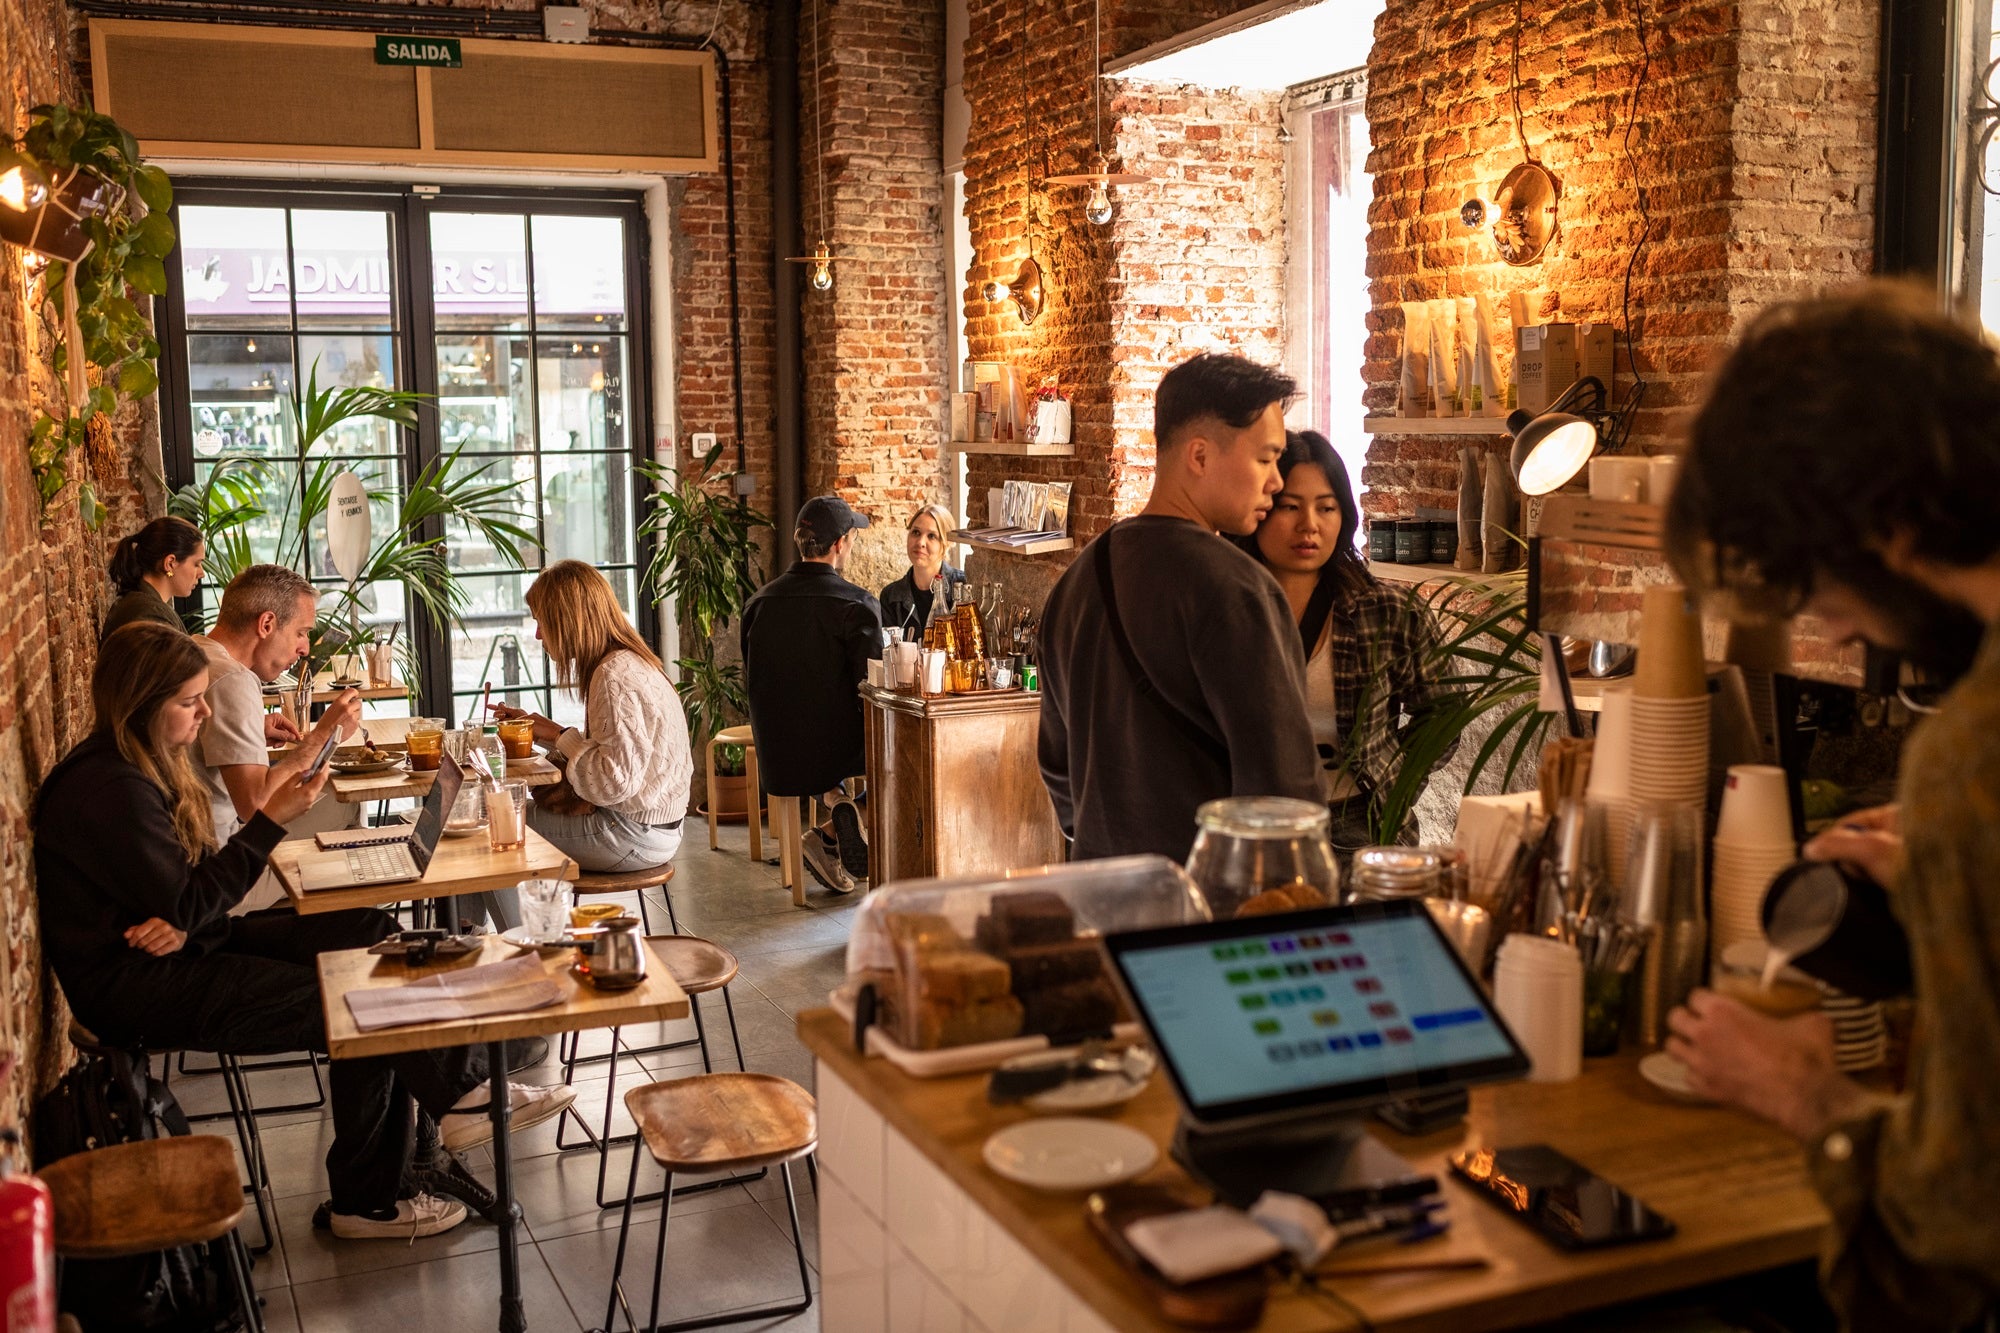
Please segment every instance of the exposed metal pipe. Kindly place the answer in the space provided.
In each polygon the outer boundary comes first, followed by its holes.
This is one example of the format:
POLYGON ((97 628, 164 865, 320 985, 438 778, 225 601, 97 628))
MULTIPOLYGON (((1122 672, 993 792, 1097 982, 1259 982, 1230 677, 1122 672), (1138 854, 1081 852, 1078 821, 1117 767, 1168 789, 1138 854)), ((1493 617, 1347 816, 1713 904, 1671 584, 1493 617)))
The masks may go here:
POLYGON ((802 503, 805 465, 801 291, 801 272, 787 257, 801 254, 798 65, 799 0, 772 0, 768 16, 769 100, 772 135, 772 257, 775 325, 774 348, 774 511, 776 568, 788 567, 794 557, 792 523, 802 503))

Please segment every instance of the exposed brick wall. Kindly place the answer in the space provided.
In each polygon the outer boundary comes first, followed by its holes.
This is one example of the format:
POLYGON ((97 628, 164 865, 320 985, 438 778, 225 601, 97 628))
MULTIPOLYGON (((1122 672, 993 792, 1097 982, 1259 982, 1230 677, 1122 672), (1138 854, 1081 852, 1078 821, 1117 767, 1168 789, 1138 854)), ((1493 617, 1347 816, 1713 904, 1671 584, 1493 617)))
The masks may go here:
MULTIPOLYGON (((1651 238, 1632 272, 1631 325, 1649 392, 1631 438, 1647 452, 1670 448, 1710 369, 1743 322, 1771 300, 1862 276, 1871 267, 1878 4, 1804 0, 1673 0, 1643 6, 1651 64, 1633 110, 1641 47, 1633 0, 1524 5, 1520 46, 1521 106, 1529 151, 1561 180, 1561 234, 1538 265, 1508 269, 1483 232, 1468 238, 1456 210, 1473 193, 1489 200, 1503 173, 1519 160, 1509 94, 1516 9, 1502 4, 1459 16, 1450 4, 1393 0, 1377 24, 1368 102, 1375 193, 1368 244, 1372 298, 1363 401, 1372 413, 1394 412, 1402 301, 1492 292, 1505 321, 1505 292, 1546 286, 1560 293, 1562 318, 1624 323, 1622 283, 1641 229, 1637 187, 1646 189, 1651 238), (1634 121, 1630 161, 1623 150, 1628 118, 1634 121)), ((1639 587, 1667 576, 1659 561, 1595 547, 1550 547, 1545 588, 1550 621, 1571 632, 1630 640, 1639 587)), ((1365 472, 1373 514, 1455 504, 1459 438, 1376 437, 1365 472)), ((1807 635, 1800 642, 1803 659, 1837 670, 1846 662, 1807 635)), ((1621 346, 1618 394, 1631 393, 1631 366, 1621 346)))
POLYGON ((942 159, 943 7, 920 7, 894 0, 819 0, 820 50, 811 48, 813 0, 801 20, 802 219, 808 248, 824 236, 839 259, 832 292, 804 292, 808 455, 806 494, 835 491, 874 522, 859 538, 846 575, 871 591, 900 576, 907 567, 903 534, 908 518, 921 503, 950 501, 940 448, 948 427, 942 159), (823 101, 824 199, 812 155, 816 92, 823 101))
MULTIPOLYGON (((1031 459, 973 455, 968 468, 970 516, 985 517, 986 491, 1007 478, 1072 482, 1071 531, 1080 544, 1141 506, 1151 490, 1151 395, 1165 369, 1196 351, 1230 349, 1275 363, 1281 349, 1283 297, 1283 159, 1274 97, 1111 80, 1104 87, 1104 143, 1116 162, 1156 178, 1147 184, 1115 190, 1115 219, 1101 228, 1084 220, 1081 187, 1043 185, 1045 176, 1089 169, 1092 140, 1090 4, 1085 0, 1026 6, 1023 0, 974 0, 966 52, 965 93, 972 112, 964 165, 972 253, 965 280, 969 350, 973 358, 1009 361, 1031 386, 1052 373, 1072 400, 1074 458, 1031 459), (1012 279, 1027 252, 1030 209, 1048 300, 1035 325, 1024 329, 1010 304, 989 305, 980 292, 987 279, 1012 279)), ((1242 6, 1229 3, 1179 5, 1133 0, 1105 7, 1103 45, 1107 60, 1201 25, 1242 6)), ((974 554, 973 576, 1001 582, 1013 597, 1039 598, 1071 558, 974 554)))

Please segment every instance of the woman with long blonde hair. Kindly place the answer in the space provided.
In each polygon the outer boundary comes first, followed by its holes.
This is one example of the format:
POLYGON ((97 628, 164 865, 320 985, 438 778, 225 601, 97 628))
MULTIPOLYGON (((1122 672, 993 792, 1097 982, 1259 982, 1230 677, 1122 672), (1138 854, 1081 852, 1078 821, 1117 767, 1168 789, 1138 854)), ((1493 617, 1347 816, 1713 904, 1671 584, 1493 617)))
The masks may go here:
MULTIPOLYGON (((372 908, 301 916, 288 909, 229 915, 260 876, 288 821, 300 817, 322 793, 328 769, 280 783, 232 838, 217 846, 208 792, 192 768, 188 750, 207 717, 208 658, 184 632, 162 624, 139 621, 114 632, 103 645, 91 685, 96 727, 50 774, 38 794, 33 820, 37 890, 45 951, 79 1021, 112 1044, 251 1055, 327 1049, 315 956, 324 951, 366 947, 397 931, 394 919, 372 908)), ((334 1139, 326 1157, 334 1236, 410 1239, 447 1230, 465 1219, 463 1204, 423 1194, 399 1199, 414 1143, 413 1101, 438 1120, 447 1145, 458 1151, 480 1141, 489 1117, 466 1104, 484 1098, 485 1060, 467 1047, 330 1064, 334 1139)), ((513 1118, 523 1126, 570 1090, 535 1090, 532 1114, 513 1118)))
MULTIPOLYGON (((506 704, 490 706, 498 718, 530 718, 536 742, 548 747, 566 768, 565 783, 537 790, 529 825, 590 871, 615 872, 667 864, 678 850, 693 772, 687 718, 659 659, 620 608, 611 585, 596 568, 579 560, 562 560, 546 568, 528 588, 525 599, 558 682, 585 701, 585 726, 573 729, 506 704)), ((511 917, 502 894, 501 916, 511 917)))

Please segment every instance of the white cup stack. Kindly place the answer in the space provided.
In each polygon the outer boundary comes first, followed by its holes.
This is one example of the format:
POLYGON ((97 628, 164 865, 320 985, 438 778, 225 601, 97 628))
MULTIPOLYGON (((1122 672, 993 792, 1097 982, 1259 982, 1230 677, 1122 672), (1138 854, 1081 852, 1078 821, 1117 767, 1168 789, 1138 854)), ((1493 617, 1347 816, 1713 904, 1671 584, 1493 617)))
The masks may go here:
POLYGON ((1604 807, 1606 813, 1608 872, 1613 889, 1623 890, 1634 805, 1631 793, 1633 692, 1628 685, 1607 689, 1602 698, 1586 791, 1587 804, 1604 807))
POLYGON ((1545 936, 1518 933, 1509 935, 1499 948, 1494 975, 1494 1000, 1501 1017, 1531 1059, 1530 1082, 1559 1082, 1577 1078, 1581 1072, 1583 1005, 1583 966, 1575 947, 1545 936))
POLYGON ((1728 947, 1742 941, 1764 942, 1761 913, 1764 896, 1776 875, 1797 860, 1786 773, 1782 768, 1768 765, 1735 765, 1729 769, 1723 790, 1715 835, 1711 845, 1711 959, 1719 959, 1728 947))

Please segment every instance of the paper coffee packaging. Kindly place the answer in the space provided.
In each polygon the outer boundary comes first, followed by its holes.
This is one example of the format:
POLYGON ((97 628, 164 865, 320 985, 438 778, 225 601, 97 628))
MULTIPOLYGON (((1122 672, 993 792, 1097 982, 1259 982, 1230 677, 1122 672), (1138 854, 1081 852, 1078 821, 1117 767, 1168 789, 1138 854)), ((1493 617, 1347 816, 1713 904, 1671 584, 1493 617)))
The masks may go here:
POLYGON ((1404 332, 1401 365, 1399 415, 1405 418, 1422 418, 1430 415, 1430 373, 1429 369, 1430 337, 1429 310, 1425 302, 1403 302, 1404 332))
POLYGON ((1506 381, 1500 373, 1500 363, 1493 339, 1495 315, 1490 298, 1482 293, 1461 305, 1471 305, 1474 340, 1472 357, 1473 373, 1477 391, 1470 399, 1470 415, 1497 418, 1504 417, 1510 409, 1507 400, 1506 381))
POLYGON ((1586 323, 1577 326, 1579 366, 1579 377, 1596 377, 1604 387, 1607 407, 1611 404, 1614 381, 1615 357, 1615 329, 1608 323, 1586 323))
POLYGON ((1459 387, 1459 415, 1469 417, 1482 415, 1487 394, 1479 382, 1476 365, 1477 345, 1476 301, 1469 296, 1455 300, 1458 337, 1457 360, 1457 376, 1459 387))
POLYGON ((1431 362, 1434 415, 1445 417, 1461 415, 1459 398, 1457 308, 1454 301, 1447 299, 1429 301, 1431 344, 1431 362))
POLYGON ((976 393, 959 392, 951 395, 951 440, 967 442, 975 440, 976 418, 979 407, 979 399, 976 393))
POLYGON ((1577 325, 1558 323, 1543 325, 1531 325, 1517 330, 1516 366, 1519 384, 1519 407, 1531 413, 1541 413, 1571 385, 1577 377, 1578 355, 1577 325))

